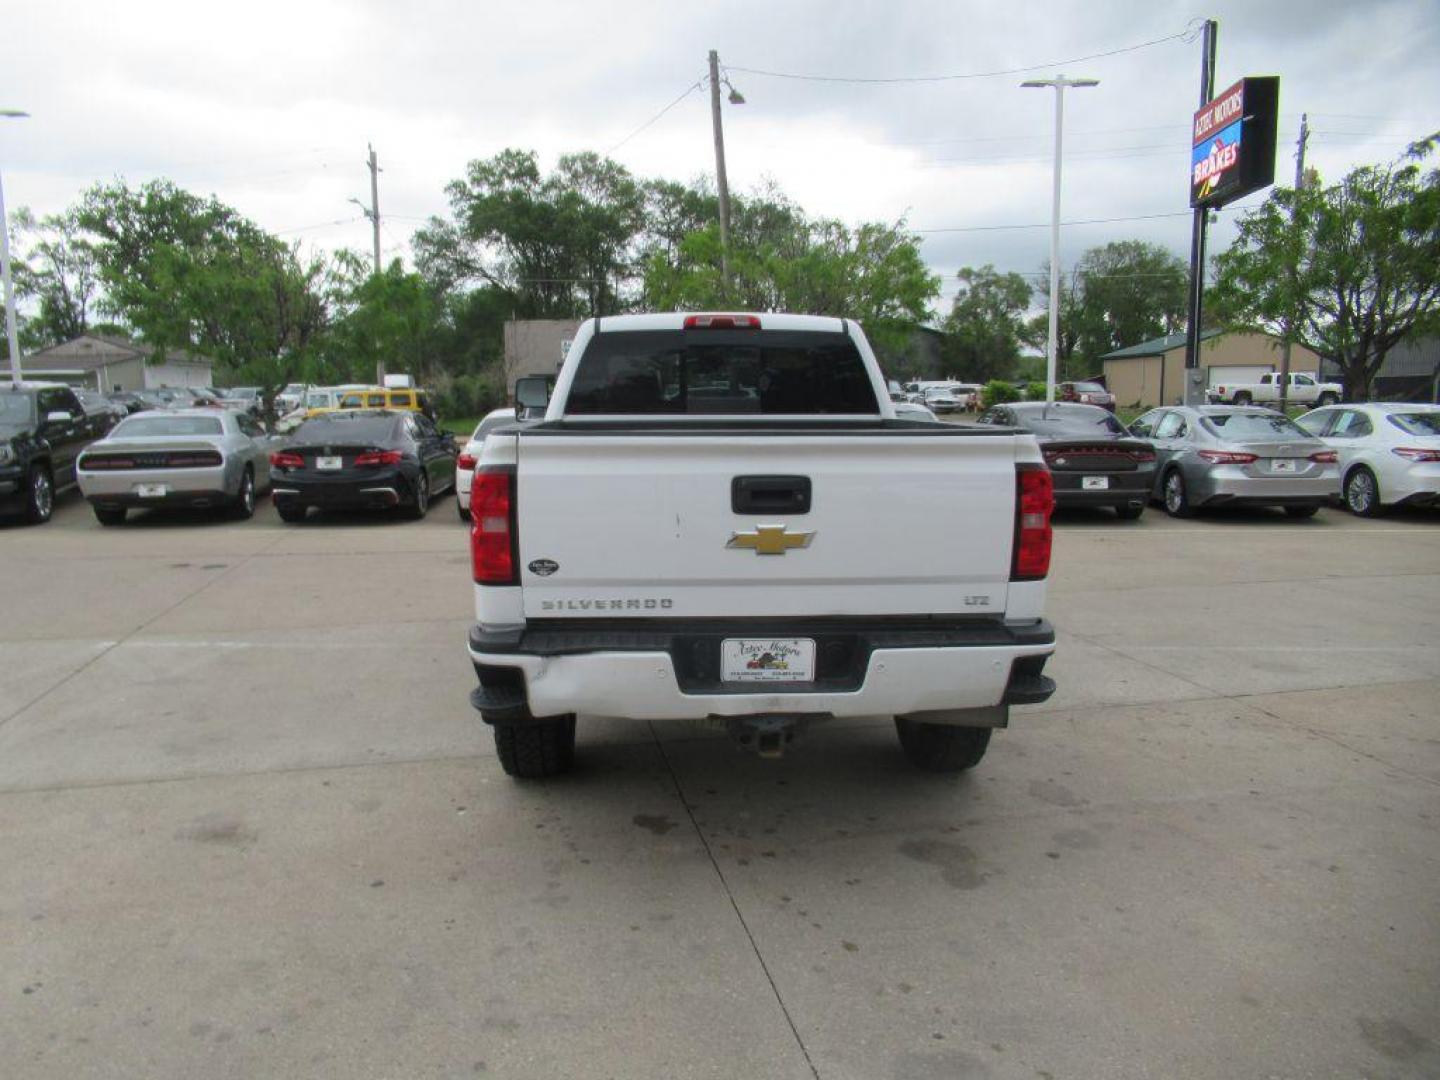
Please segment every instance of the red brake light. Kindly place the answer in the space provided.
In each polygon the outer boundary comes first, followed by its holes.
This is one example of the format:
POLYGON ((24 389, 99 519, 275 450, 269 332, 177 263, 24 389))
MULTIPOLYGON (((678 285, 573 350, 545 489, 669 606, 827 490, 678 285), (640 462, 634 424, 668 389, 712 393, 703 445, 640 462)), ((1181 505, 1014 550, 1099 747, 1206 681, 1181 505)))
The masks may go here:
POLYGON ((480 584, 511 585, 518 583, 517 560, 516 509, 514 495, 515 472, 511 466, 483 466, 476 472, 471 493, 471 548, 473 581, 480 584))
POLYGON ((1337 452, 1334 450, 1317 451, 1309 456, 1309 460, 1316 463, 1336 463, 1338 459, 1337 452))
POLYGON ((691 315, 686 317, 683 324, 684 330, 705 329, 761 329, 760 317, 753 315, 715 315, 691 315))
POLYGON ((363 453, 355 457, 353 464, 358 467, 374 467, 384 465, 395 465, 401 461, 402 453, 398 450, 388 450, 363 453))
POLYGON ((1131 451, 1131 455, 1134 460, 1139 463, 1147 463, 1156 461, 1156 455, 1153 449, 1136 449, 1131 451))
POLYGON ((1052 546, 1053 479, 1048 469, 1037 464, 1023 463, 1017 465, 1016 488, 1015 537, 1012 561, 1011 581, 1039 580, 1047 577, 1052 546))
POLYGON ((272 452, 270 456, 270 463, 273 468, 303 468, 304 462, 302 456, 294 452, 272 452))
POLYGON ((1259 459, 1256 454, 1208 450, 1200 450, 1197 455, 1207 462, 1218 464, 1250 464, 1259 459))
POLYGON ((1392 453, 1414 462, 1435 462, 1440 461, 1440 450, 1409 447, 1397 447, 1392 449, 1392 453))
POLYGON ((458 469, 469 470, 473 470, 477 462, 477 458, 473 455, 467 452, 462 452, 457 458, 456 465, 458 469))

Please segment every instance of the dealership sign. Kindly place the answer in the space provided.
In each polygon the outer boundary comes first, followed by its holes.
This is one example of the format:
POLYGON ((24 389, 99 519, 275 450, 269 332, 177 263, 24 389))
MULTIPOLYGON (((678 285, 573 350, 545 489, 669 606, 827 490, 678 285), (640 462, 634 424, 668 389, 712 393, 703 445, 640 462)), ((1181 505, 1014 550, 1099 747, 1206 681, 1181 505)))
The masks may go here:
POLYGON ((1228 88, 1195 113, 1193 118, 1190 196, 1190 206, 1219 207, 1273 183, 1277 125, 1278 79, 1274 77, 1245 78, 1228 88))

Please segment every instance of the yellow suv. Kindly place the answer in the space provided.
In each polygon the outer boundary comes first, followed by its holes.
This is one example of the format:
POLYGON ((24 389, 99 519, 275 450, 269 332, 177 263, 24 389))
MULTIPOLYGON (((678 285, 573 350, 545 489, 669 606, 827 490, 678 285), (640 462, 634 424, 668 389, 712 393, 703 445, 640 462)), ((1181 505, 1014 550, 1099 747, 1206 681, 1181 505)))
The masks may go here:
POLYGON ((422 390, 407 388, 370 388, 344 391, 336 395, 334 407, 307 410, 307 418, 334 411, 363 408, 371 409, 376 408, 415 411, 434 418, 435 412, 427 394, 422 390))

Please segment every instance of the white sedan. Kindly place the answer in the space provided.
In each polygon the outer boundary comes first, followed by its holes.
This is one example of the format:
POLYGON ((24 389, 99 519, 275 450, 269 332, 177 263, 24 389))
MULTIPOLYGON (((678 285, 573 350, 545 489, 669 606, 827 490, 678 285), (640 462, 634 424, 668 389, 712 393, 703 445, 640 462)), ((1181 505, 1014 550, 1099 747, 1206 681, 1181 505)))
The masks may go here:
POLYGON ((486 436, 501 427, 518 424, 523 425, 534 423, 534 419, 518 420, 514 405, 493 410, 481 420, 457 459, 455 489, 458 514, 462 521, 470 521, 470 497, 474 471, 479 459, 486 436))
POLYGON ((1344 502, 1356 515, 1373 516, 1391 505, 1440 505, 1440 406, 1427 404, 1357 403, 1324 406, 1299 417, 1295 423, 1336 450, 1344 502))

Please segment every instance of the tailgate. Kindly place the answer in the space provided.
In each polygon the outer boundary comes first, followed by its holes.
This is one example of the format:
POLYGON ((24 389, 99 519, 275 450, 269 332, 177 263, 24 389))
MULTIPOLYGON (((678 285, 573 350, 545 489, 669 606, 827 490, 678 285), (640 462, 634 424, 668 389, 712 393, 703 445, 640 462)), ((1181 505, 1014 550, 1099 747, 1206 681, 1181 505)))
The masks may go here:
POLYGON ((1014 531, 1015 436, 948 433, 730 433, 705 435, 688 433, 524 434, 518 438, 517 524, 524 611, 526 618, 787 616, 955 614, 998 615, 1005 611, 1014 531), (795 480, 808 481, 810 505, 807 513, 736 509, 736 478, 767 478, 783 490, 795 480))

